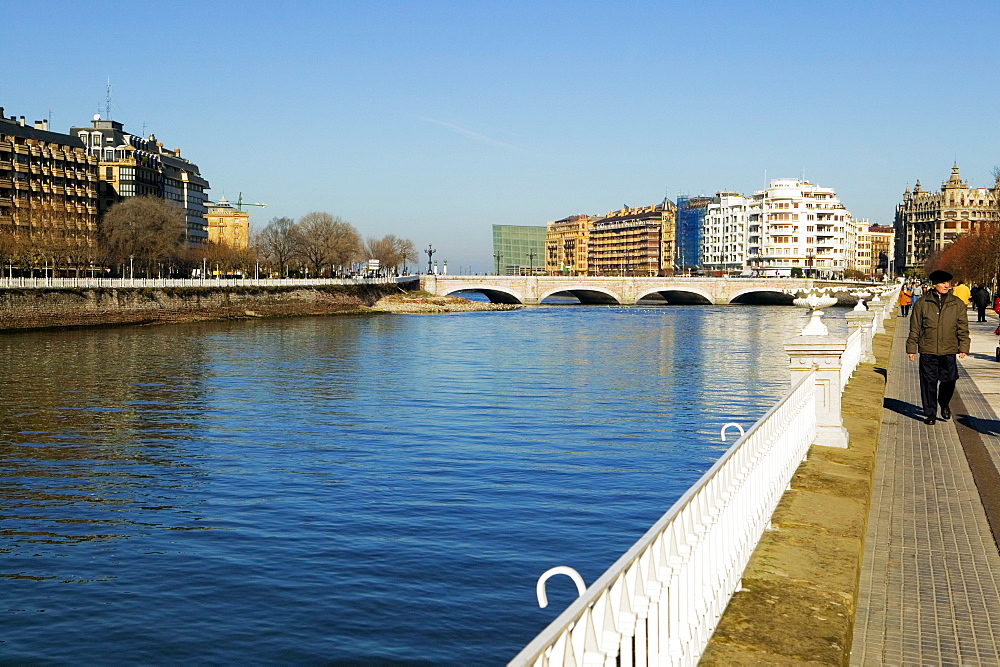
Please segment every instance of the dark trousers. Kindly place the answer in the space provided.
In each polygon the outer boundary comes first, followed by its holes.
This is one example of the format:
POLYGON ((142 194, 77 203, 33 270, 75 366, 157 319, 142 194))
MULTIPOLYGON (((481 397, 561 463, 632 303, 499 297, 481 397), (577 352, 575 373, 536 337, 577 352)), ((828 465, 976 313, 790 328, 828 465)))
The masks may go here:
POLYGON ((977 322, 987 322, 986 315, 986 305, 980 306, 977 305, 977 313, 978 317, 977 322))
POLYGON ((901 304, 901 316, 904 317, 908 316, 909 311, 911 306, 908 303, 907 305, 901 304))
POLYGON ((922 403, 925 417, 937 417, 938 405, 948 407, 953 396, 958 375, 956 355, 941 355, 919 354, 919 373, 922 403))

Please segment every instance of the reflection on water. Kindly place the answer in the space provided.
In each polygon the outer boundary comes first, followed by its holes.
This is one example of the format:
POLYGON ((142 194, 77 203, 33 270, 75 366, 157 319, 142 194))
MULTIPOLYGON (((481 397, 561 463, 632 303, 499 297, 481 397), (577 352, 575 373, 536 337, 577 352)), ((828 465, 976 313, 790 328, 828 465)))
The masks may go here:
POLYGON ((805 324, 804 313, 787 307, 540 307, 505 313, 286 320, 0 335, 4 372, 0 377, 0 574, 2 585, 0 655, 11 661, 235 661, 426 660, 449 663, 496 663, 510 657, 576 594, 552 581, 549 609, 534 605, 534 578, 553 564, 573 564, 592 582, 719 456, 718 427, 726 421, 753 422, 787 389, 788 377, 781 344, 805 324))

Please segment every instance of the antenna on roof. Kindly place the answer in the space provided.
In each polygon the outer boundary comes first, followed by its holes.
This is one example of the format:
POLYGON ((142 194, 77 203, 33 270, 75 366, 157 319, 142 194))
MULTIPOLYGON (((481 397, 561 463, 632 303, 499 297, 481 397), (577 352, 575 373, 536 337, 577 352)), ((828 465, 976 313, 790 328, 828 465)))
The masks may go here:
POLYGON ((111 114, 112 102, 112 85, 109 76, 107 86, 106 93, 105 116, 106 120, 111 120, 112 118, 111 114))

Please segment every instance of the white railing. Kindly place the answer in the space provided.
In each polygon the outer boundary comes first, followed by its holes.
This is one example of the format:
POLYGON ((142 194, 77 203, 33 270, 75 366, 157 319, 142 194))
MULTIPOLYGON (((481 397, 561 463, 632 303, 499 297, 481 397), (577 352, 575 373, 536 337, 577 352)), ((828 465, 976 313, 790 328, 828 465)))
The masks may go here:
POLYGON ((712 466, 621 558, 511 661, 511 665, 540 667, 551 665, 653 665, 696 664, 733 593, 739 588, 744 570, 781 497, 816 436, 816 371, 804 375, 798 383, 712 466))
POLYGON ((861 361, 863 353, 864 337, 862 331, 858 330, 849 335, 846 342, 846 346, 841 358, 840 375, 840 391, 842 392, 848 383, 855 370, 861 361))
POLYGON ((360 278, 312 278, 300 279, 210 278, 173 279, 167 278, 62 278, 26 277, 0 278, 0 288, 117 288, 125 289, 136 288, 209 287, 249 287, 264 286, 287 287, 308 287, 315 286, 389 284, 417 280, 416 276, 360 278))

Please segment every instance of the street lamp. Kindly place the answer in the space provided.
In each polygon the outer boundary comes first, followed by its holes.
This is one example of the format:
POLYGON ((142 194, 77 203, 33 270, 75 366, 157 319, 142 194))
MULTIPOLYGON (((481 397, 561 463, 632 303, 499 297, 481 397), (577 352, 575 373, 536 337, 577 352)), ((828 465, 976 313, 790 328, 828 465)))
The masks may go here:
POLYGON ((503 254, 499 251, 495 251, 493 255, 496 261, 496 275, 500 275, 500 264, 503 254))
POLYGON ((130 255, 130 280, 134 280, 134 265, 133 263, 134 259, 134 255, 130 255))
POLYGON ((436 251, 430 243, 428 247, 424 252, 428 255, 428 266, 427 273, 430 274, 432 273, 432 258, 436 251))
POLYGON ((537 255, 533 249, 527 252, 526 255, 529 259, 529 276, 533 274, 533 260, 537 255))

